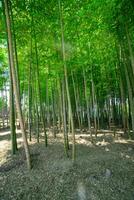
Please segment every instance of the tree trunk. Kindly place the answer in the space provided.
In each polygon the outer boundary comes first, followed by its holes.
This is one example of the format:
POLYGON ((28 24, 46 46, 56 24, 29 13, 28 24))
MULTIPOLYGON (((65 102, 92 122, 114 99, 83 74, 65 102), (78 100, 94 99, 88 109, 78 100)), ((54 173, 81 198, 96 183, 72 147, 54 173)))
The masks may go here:
POLYGON ((31 169, 31 164, 29 148, 26 136, 26 132, 25 131, 23 119, 21 107, 20 100, 20 98, 17 85, 18 85, 17 82, 15 67, 14 60, 14 55, 12 41, 11 24, 10 20, 9 11, 9 2, 8 0, 4 0, 5 12, 6 17, 6 21, 7 31, 8 39, 9 47, 8 45, 9 51, 9 55, 10 63, 9 63, 11 67, 11 71, 13 82, 13 87, 16 104, 16 107, 20 123, 22 134, 24 145, 25 151, 27 162, 28 169, 31 169))
POLYGON ((94 119, 94 123, 95 135, 97 138, 97 104, 95 92, 95 88, 93 79, 91 80, 92 84, 92 92, 93 106, 94 119))
POLYGON ((128 45, 130 56, 131 63, 133 74, 134 77, 134 55, 133 54, 131 42, 129 34, 127 24, 126 27, 126 33, 128 45))
POLYGON ((13 88, 13 84, 11 70, 10 68, 10 127, 11 133, 12 147, 12 153, 15 154, 17 150, 17 143, 16 134, 15 119, 15 112, 14 107, 15 109, 14 103, 14 99, 13 88))
POLYGON ((67 72, 66 59, 65 47, 64 38, 64 32, 63 23, 62 8, 60 2, 60 0, 59 1, 59 6, 60 20, 61 34, 62 50, 63 61, 64 65, 63 63, 64 67, 63 65, 64 69, 64 73, 66 88, 67 95, 69 114, 69 119, 71 123, 72 137, 72 144, 73 142, 72 149, 72 159, 74 162, 75 158, 75 135, 74 124, 73 117, 72 108, 70 96, 68 81, 68 76, 67 72))
POLYGON ((91 126, 90 118, 89 107, 89 101, 87 91, 87 84, 85 72, 84 68, 83 67, 83 72, 84 86, 85 93, 86 107, 87 114, 88 126, 88 130, 91 136, 91 140, 92 139, 91 126))
POLYGON ((79 127, 81 131, 81 123, 79 113, 78 103, 77 96, 75 83, 73 73, 71 70, 72 81, 73 83, 74 94, 76 107, 76 112, 79 126, 79 127))

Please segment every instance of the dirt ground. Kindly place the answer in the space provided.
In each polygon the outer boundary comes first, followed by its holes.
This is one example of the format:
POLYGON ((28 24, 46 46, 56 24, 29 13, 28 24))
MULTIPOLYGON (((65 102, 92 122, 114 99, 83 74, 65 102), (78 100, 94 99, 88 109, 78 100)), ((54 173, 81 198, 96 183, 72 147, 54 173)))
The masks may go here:
MULTIPOLYGON (((134 141, 130 140, 126 140, 118 137, 113 138, 112 134, 99 134, 96 142, 92 144, 90 141, 90 136, 87 134, 77 134, 76 139, 76 162, 73 164, 70 158, 66 158, 64 152, 64 148, 62 135, 58 134, 55 140, 52 135, 48 135, 48 147, 46 148, 42 136, 39 145, 34 138, 31 143, 29 141, 33 167, 31 171, 27 170, 21 136, 20 132, 17 133, 19 148, 17 155, 13 156, 11 155, 10 144, 10 131, 5 131, 0 133, 0 200, 120 200, 134 200, 134 141)), ((71 149, 70 151, 70 157, 71 157, 71 149)))

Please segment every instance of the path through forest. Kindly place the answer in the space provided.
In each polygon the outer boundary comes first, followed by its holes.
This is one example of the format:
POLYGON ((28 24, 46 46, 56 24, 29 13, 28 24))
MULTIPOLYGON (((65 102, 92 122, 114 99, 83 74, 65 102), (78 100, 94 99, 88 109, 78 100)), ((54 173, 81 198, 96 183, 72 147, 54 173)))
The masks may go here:
POLYGON ((105 134, 107 135, 99 134, 98 137, 97 142, 92 144, 90 141, 90 136, 87 134, 76 134, 77 150, 77 159, 75 164, 72 164, 71 159, 65 158, 63 146, 63 140, 62 135, 58 134, 55 140, 50 133, 48 144, 50 145, 46 148, 42 138, 39 144, 37 144, 34 138, 30 144, 30 148, 32 156, 33 168, 30 172, 27 170, 22 145, 22 140, 20 132, 17 133, 19 146, 18 154, 12 157, 10 150, 10 138, 9 131, 0 132, 0 199, 4 200, 53 200, 115 200, 121 199, 123 200, 134 200, 134 175, 133 171, 134 167, 134 154, 133 141, 119 138, 113 138, 112 134, 105 134))

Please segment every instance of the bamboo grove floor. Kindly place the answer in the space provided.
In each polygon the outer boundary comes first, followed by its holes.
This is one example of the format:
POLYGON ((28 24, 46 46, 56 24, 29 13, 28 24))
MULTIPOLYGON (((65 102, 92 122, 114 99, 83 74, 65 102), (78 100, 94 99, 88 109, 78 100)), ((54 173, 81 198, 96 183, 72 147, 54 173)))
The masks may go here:
MULTIPOLYGON (((42 136, 39 145, 34 138, 30 144, 30 148, 33 166, 33 169, 29 172, 26 167, 24 152, 22 145, 22 140, 20 132, 17 133, 19 148, 18 153, 14 156, 11 155, 10 144, 10 133, 8 130, 0 133, 0 200, 78 200, 119 200, 117 199, 126 200, 134 200, 134 141, 125 139, 118 137, 114 138, 111 133, 105 135, 103 134, 99 134, 96 142, 91 143, 89 134, 76 134, 76 149, 77 155, 75 164, 72 163, 71 159, 64 156, 64 148, 62 134, 58 134, 56 140, 51 133, 48 137, 48 148, 46 148, 42 136)), ((70 156, 71 158, 71 149, 70 151, 70 156)))

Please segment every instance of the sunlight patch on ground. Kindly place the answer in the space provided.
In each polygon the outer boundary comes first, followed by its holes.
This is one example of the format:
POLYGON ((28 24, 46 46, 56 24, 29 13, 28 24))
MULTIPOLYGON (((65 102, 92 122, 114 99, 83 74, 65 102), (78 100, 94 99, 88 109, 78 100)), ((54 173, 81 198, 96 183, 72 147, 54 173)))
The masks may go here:
MULTIPOLYGON (((0 135, 0 140, 1 138, 0 143, 0 165, 4 164, 7 160, 8 158, 8 156, 11 152, 11 144, 10 131, 4 131, 6 132, 1 132, 0 135), (7 139, 2 139, 2 137, 4 137, 7 136, 7 139)), ((23 141, 21 137, 19 138, 17 138, 18 147, 19 147, 21 146, 23 141)), ((17 131, 17 134, 21 133, 19 132, 21 131, 17 131)))
POLYGON ((4 141, 0 141, 0 165, 2 165, 5 161, 6 163, 7 158, 7 154, 10 149, 10 143, 9 145, 10 142, 6 140, 2 140, 4 141))
POLYGON ((79 138, 76 140, 77 145, 78 144, 83 144, 87 146, 93 146, 91 142, 86 140, 87 139, 79 138))
POLYGON ((103 141, 100 141, 95 144, 98 146, 100 145, 101 146, 106 146, 110 144, 111 143, 107 142, 103 139, 103 141))
POLYGON ((10 131, 5 131, 7 132, 0 132, 0 136, 4 136, 10 134, 10 131))
POLYGON ((115 138, 114 143, 120 143, 125 144, 129 143, 127 140, 120 138, 117 139, 116 140, 115 138))

